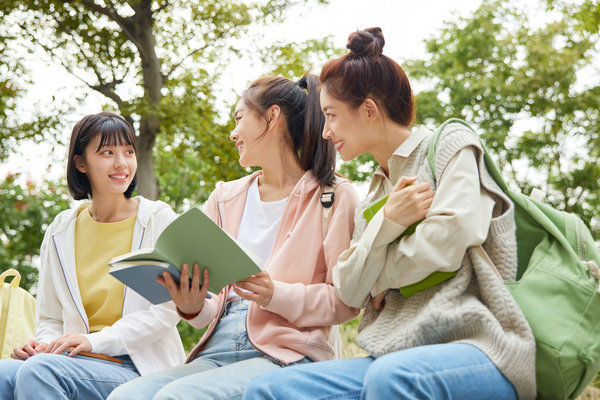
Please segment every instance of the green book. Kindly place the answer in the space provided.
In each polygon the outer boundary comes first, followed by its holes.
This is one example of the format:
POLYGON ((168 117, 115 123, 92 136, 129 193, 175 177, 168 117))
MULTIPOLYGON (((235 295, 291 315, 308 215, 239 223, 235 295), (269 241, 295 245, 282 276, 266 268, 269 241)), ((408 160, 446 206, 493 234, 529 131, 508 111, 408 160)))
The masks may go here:
MULTIPOLYGON (((417 293, 433 287, 455 276, 457 272, 450 272, 436 271, 431 274, 422 280, 413 284, 399 288, 402 295, 406 298, 408 298, 417 293)), ((363 215, 368 223, 385 204, 390 196, 386 196, 381 199, 373 203, 364 210, 363 215)), ((421 220, 410 225, 397 239, 398 240, 404 237, 412 234, 416 231, 416 227, 423 221, 421 220)))
POLYGON ((179 283, 181 266, 186 262, 189 266, 190 279, 192 272, 192 266, 196 262, 200 265, 201 277, 203 268, 208 268, 210 281, 209 292, 218 293, 225 286, 246 278, 260 271, 258 258, 242 248, 240 244, 217 225, 198 208, 193 208, 179 216, 168 225, 159 236, 153 248, 144 248, 113 258, 109 263, 111 267, 109 273, 154 304, 171 300, 168 290, 155 281, 165 271, 169 271, 175 280, 179 283))

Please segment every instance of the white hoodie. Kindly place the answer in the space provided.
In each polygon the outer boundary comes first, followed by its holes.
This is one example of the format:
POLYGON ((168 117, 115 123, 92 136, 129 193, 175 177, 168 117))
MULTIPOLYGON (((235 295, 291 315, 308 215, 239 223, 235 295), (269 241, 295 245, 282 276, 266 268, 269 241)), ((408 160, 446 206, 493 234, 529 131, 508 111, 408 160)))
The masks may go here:
MULTIPOLYGON (((47 343, 66 333, 74 333, 83 334, 92 345, 92 351, 111 355, 129 355, 141 375, 154 372, 183 363, 185 356, 182 344, 176 328, 179 317, 172 302, 154 305, 129 288, 125 287, 122 317, 111 326, 94 333, 89 333, 89 323, 83 304, 77 280, 75 260, 75 227, 77 210, 81 206, 61 212, 47 229, 41 248, 41 264, 36 303, 36 340, 47 343)), ((167 204, 159 201, 150 201, 138 195, 139 205, 132 240, 132 250, 144 247, 152 247, 161 231, 177 216, 167 204)))

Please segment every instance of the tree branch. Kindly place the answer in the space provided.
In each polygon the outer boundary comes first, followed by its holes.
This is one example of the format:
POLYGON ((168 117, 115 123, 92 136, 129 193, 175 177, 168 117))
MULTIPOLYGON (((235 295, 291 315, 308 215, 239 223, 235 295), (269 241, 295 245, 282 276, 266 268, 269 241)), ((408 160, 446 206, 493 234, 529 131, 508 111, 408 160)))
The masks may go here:
POLYGON ((163 3, 164 4, 151 12, 154 14, 156 14, 167 8, 167 7, 171 5, 172 4, 168 1, 166 1, 163 3))
POLYGON ((142 48, 134 33, 133 25, 130 18, 125 18, 120 15, 116 12, 106 7, 103 7, 96 3, 92 0, 80 0, 82 4, 92 10, 102 14, 106 16, 117 23, 122 29, 123 34, 131 41, 132 41, 137 48, 141 50, 142 48))

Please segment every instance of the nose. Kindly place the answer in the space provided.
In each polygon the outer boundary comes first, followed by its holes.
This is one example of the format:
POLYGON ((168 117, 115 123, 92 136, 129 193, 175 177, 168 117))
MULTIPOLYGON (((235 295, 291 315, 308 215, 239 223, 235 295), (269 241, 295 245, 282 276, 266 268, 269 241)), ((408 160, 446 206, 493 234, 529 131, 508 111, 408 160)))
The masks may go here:
POLYGON ((239 137, 237 130, 237 126, 230 134, 230 140, 236 142, 239 137))
POLYGON ((333 135, 333 134, 327 123, 324 126, 322 134, 323 139, 331 139, 333 135))
POLYGON ((117 152, 114 159, 116 169, 117 168, 121 168, 127 165, 125 157, 125 155, 117 152))

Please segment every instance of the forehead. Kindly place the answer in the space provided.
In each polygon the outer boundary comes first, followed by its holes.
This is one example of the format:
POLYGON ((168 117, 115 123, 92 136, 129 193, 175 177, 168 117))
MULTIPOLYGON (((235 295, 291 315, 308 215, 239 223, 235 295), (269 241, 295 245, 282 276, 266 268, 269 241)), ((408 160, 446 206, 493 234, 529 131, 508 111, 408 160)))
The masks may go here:
POLYGON ((234 112, 235 113, 245 110, 246 106, 244 100, 242 99, 240 99, 236 105, 234 112))
POLYGON ((322 110, 331 109, 349 109, 349 107, 342 101, 336 98, 329 94, 327 90, 320 90, 320 101, 322 110))

